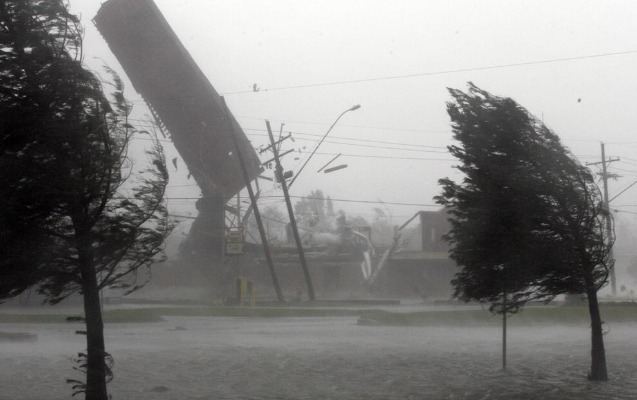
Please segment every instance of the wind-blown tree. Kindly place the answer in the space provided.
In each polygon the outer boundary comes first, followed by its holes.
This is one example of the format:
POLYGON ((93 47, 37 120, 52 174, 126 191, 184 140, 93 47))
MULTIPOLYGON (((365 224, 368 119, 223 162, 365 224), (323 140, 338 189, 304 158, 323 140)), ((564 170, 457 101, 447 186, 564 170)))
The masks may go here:
POLYGON ((50 185, 61 178, 53 170, 54 156, 49 149, 56 142, 55 133, 59 127, 58 109, 62 107, 57 91, 61 83, 58 78, 69 56, 68 52, 78 53, 79 43, 72 40, 79 37, 80 33, 66 30, 74 26, 65 22, 73 18, 62 4, 52 2, 2 1, 0 5, 0 148, 0 183, 3 193, 0 197, 0 263, 3 273, 3 278, 0 283, 0 292, 9 296, 16 295, 35 283, 38 278, 33 268, 36 264, 35 257, 45 258, 47 242, 36 226, 49 215, 56 200, 42 194, 37 182, 46 182, 50 185))
POLYGON ((445 239, 451 244, 450 256, 462 268, 453 281, 455 296, 463 300, 490 303, 493 312, 514 312, 531 300, 549 301, 559 294, 587 294, 592 334, 592 358, 589 378, 593 380, 607 380, 607 374, 600 313, 597 296, 598 290, 606 284, 612 263, 608 252, 613 241, 611 232, 607 232, 603 222, 608 213, 603 207, 602 196, 593 176, 561 143, 557 135, 512 99, 494 96, 470 83, 468 93, 449 88, 453 101, 446 104, 457 144, 448 149, 462 163, 456 168, 464 174, 463 182, 457 183, 447 178, 439 180, 444 190, 435 200, 448 209, 451 228, 445 239))
MULTIPOLYGON (((286 226, 289 222, 289 218, 276 205, 271 205, 265 207, 260 213, 266 229, 268 240, 275 244, 286 243, 286 226)), ((257 227, 256 219, 253 213, 248 217, 247 224, 244 220, 247 229, 247 233, 249 237, 258 242, 259 234, 257 227)))
POLYGON ((106 379, 112 375, 106 362, 110 358, 105 349, 99 290, 115 286, 131 291, 145 283, 143 278, 137 279, 138 273, 160 259, 163 242, 172 228, 163 200, 168 178, 163 151, 155 136, 147 132, 152 143, 143 167, 134 166, 128 155, 129 144, 134 135, 144 134, 128 123, 131 106, 124 100, 122 83, 112 71, 112 100, 105 93, 100 79, 82 64, 82 36, 78 18, 70 14, 66 1, 7 0, 0 3, 0 181, 4 193, 0 215, 3 258, 0 262, 3 275, 0 298, 10 298, 33 286, 51 303, 56 303, 75 293, 83 295, 86 326, 87 351, 79 358, 87 373, 86 382, 76 382, 75 390, 85 391, 86 399, 107 399, 106 379))
POLYGON ((331 224, 327 217, 326 200, 322 191, 320 189, 315 191, 311 191, 310 195, 299 200, 294 206, 294 212, 299 224, 304 227, 322 230, 329 229, 331 224))

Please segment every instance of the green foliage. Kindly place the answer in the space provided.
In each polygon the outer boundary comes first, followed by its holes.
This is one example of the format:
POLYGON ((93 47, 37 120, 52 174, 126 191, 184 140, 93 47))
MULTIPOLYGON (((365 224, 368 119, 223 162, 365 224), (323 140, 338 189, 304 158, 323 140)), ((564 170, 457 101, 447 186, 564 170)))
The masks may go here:
POLYGON ((513 100, 494 96, 470 84, 468 93, 450 89, 453 101, 446 105, 453 124, 454 138, 460 143, 449 147, 450 152, 462 163, 457 167, 464 175, 462 182, 457 183, 449 179, 441 179, 442 194, 436 198, 437 202, 446 207, 450 215, 451 229, 445 239, 453 246, 450 255, 462 268, 453 282, 456 296, 463 300, 492 303, 492 311, 503 312, 501 298, 507 297, 507 311, 514 311, 530 300, 550 300, 561 293, 584 293, 590 284, 598 288, 606 283, 610 264, 608 243, 603 224, 603 211, 600 192, 590 171, 579 163, 561 143, 558 137, 541 122, 513 100))
POLYGON ((81 34, 76 17, 69 14, 65 3, 61 1, 1 1, 0 7, 0 184, 3 194, 0 198, 0 268, 4 274, 0 283, 0 298, 15 296, 39 280, 37 265, 46 261, 48 251, 53 244, 46 234, 37 228, 56 206, 56 200, 42 191, 41 185, 54 186, 63 179, 55 171, 55 149, 65 145, 57 134, 65 123, 71 103, 66 97, 69 82, 83 72, 74 67, 79 57, 81 34))
MULTIPOLYGON (((495 316, 486 310, 474 309, 439 310, 431 311, 399 313, 375 310, 361 312, 359 323, 365 323, 384 326, 448 326, 469 327, 485 325, 494 327, 501 324, 501 317, 495 316)), ((548 325, 585 325, 589 319, 588 310, 585 306, 570 307, 560 306, 538 306, 526 308, 521 312, 509 317, 508 322, 513 327, 526 327, 548 325)), ((631 324, 637 322, 637 308, 634 303, 618 305, 605 304, 602 306, 606 322, 610 324, 623 323, 631 324)))
MULTIPOLYGON (((458 326, 469 327, 479 325, 489 325, 498 326, 502 319, 485 310, 478 308, 465 309, 465 308, 408 312, 393 312, 365 307, 360 309, 348 302, 338 303, 322 303, 318 304, 305 304, 301 306, 288 304, 259 307, 162 307, 110 310, 104 313, 104 319, 107 324, 124 323, 154 323, 164 321, 163 316, 198 317, 245 317, 262 318, 323 317, 360 317, 377 325, 394 326, 458 326)), ((527 306, 523 311, 509 318, 509 323, 514 326, 586 324, 588 317, 588 310, 586 306, 549 306, 527 306)), ((633 303, 602 303, 601 307, 605 316, 605 322, 612 324, 632 324, 637 322, 637 305, 633 303)), ((5 324, 16 323, 22 324, 29 323, 65 323, 66 315, 58 314, 0 314, 0 322, 5 324)))
POLYGON ((86 385, 74 383, 75 394, 85 390, 87 398, 107 398, 106 381, 112 376, 105 355, 99 289, 106 287, 120 287, 131 292, 145 283, 145 278, 138 280, 138 271, 160 260, 163 242, 173 228, 163 201, 168 178, 163 151, 155 135, 137 130, 127 121, 132 107, 124 99, 122 82, 114 72, 107 68, 112 80, 110 100, 99 78, 82 64, 82 34, 78 18, 68 13, 68 4, 62 0, 13 0, 0 2, 0 181, 4 194, 0 204, 0 269, 4 277, 0 286, 0 299, 11 298, 33 285, 53 304, 76 292, 83 294, 86 318, 86 385), (128 156, 129 144, 134 135, 150 135, 152 147, 147 153, 147 166, 138 173, 133 171, 133 162, 128 156))
POLYGON ((294 213, 298 223, 300 226, 308 228, 314 228, 320 230, 329 230, 331 226, 331 220, 327 216, 328 214, 327 203, 323 193, 320 189, 315 191, 311 191, 307 197, 304 197, 294 205, 294 213))
POLYGON ((139 268, 153 263, 171 226, 162 200, 168 179, 163 151, 154 135, 137 130, 127 121, 131 108, 124 98, 122 81, 107 67, 112 79, 112 100, 106 97, 100 80, 81 64, 81 29, 75 16, 70 14, 64 1, 7 1, 0 6, 0 125, 3 137, 0 146, 0 182, 6 195, 2 199, 0 215, 2 242, 0 265, 5 277, 0 285, 0 298, 13 297, 34 284, 54 303, 81 289, 78 252, 82 242, 90 246, 92 260, 100 277, 99 287, 122 286, 130 290, 140 285, 128 279, 139 268), (127 154, 131 137, 143 134, 153 139, 153 146, 148 152, 148 167, 138 175, 132 172, 133 165, 127 154))
POLYGON ((334 212, 333 203, 329 196, 325 197, 321 190, 310 191, 308 196, 304 197, 294 205, 295 217, 301 227, 317 232, 331 232, 335 231, 339 233, 347 229, 354 227, 370 226, 364 218, 358 216, 352 217, 347 217, 344 211, 334 212))
MULTIPOLYGON (((87 374, 88 366, 88 355, 80 351, 72 360, 75 365, 73 369, 85 375, 87 374)), ((71 385, 73 398, 77 395, 86 393, 87 387, 86 383, 83 381, 75 379, 67 378, 66 383, 71 385)), ((104 360, 106 367, 106 382, 109 383, 113 380, 114 376, 112 369, 114 365, 114 359, 110 354, 105 352, 104 355, 104 360)))
MULTIPOLYGON (((275 244, 285 243, 286 239, 286 225, 288 224, 289 220, 288 216, 275 205, 269 205, 259 211, 264 224, 267 228, 266 231, 270 241, 275 244)), ((257 228, 256 218, 252 212, 248 220, 247 228, 249 233, 248 237, 259 238, 258 226, 257 228)))
POLYGON ((392 225, 392 218, 391 211, 386 207, 383 209, 377 207, 373 208, 374 214, 374 218, 371 224, 373 243, 385 246, 391 246, 394 239, 394 228, 392 225))
MULTIPOLYGON (((32 323, 45 324, 52 323, 56 324, 73 323, 84 323, 85 319, 80 316, 69 316, 65 314, 54 314, 50 313, 40 314, 10 314, 0 313, 0 323, 21 323, 19 324, 32 323)), ((108 310, 103 312, 103 320, 106 324, 115 323, 147 323, 164 321, 160 315, 153 311, 156 309, 130 309, 108 310)))

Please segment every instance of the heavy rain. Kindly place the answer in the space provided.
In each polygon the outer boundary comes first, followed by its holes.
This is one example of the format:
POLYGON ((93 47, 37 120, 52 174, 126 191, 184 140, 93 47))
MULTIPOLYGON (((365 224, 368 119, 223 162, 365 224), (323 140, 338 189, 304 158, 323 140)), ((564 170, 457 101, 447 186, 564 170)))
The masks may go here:
POLYGON ((0 399, 106 398, 157 399, 637 399, 636 341, 637 229, 637 143, 633 136, 637 57, 634 28, 637 6, 629 1, 391 1, 68 0, 4 0, 0 13, 0 183, 2 187, 0 317, 0 399))

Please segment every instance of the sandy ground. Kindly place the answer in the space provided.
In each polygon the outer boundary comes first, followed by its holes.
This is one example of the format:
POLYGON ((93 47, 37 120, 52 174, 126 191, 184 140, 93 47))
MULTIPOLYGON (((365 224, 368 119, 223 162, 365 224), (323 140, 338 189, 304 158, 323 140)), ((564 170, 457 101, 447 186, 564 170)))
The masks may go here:
MULTIPOLYGON (((106 328, 107 349, 115 358, 115 378, 108 388, 115 399, 637 399, 637 325, 615 325, 606 337, 610 382, 592 384, 585 379, 589 364, 589 333, 586 326, 547 326, 530 329, 512 328, 509 335, 508 370, 504 372, 500 370, 501 344, 500 330, 496 328, 386 327, 356 325, 356 318, 286 318, 276 319, 167 317, 165 322, 141 324, 113 324, 106 328)), ((83 337, 73 334, 82 326, 70 323, 44 325, 0 324, 0 331, 38 333, 37 342, 0 341, 0 352, 3 360, 0 369, 0 399, 71 399, 71 387, 65 383, 65 378, 81 378, 72 368, 71 356, 84 349, 83 337)))

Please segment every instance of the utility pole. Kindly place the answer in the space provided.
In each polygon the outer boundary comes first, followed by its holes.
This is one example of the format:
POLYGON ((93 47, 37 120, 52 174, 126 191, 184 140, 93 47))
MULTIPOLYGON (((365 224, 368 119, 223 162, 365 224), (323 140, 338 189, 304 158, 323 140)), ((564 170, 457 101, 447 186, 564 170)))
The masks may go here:
POLYGON ((283 303, 284 299, 282 293, 274 267, 272 259, 268 240, 267 239, 259 211, 251 184, 248 174, 246 170, 244 160, 238 144, 237 139, 230 121, 230 114, 224 98, 221 97, 224 109, 224 117, 227 121, 227 125, 234 144, 235 149, 249 195, 262 242, 263 249, 273 282, 278 301, 283 303))
MULTIPOLYGON (((602 141, 601 146, 601 155, 602 161, 594 163, 587 163, 587 165, 594 165, 601 164, 602 168, 602 172, 598 174, 601 176, 603 183, 604 208, 606 213, 606 231, 608 240, 610 240, 612 232, 611 210, 609 206, 608 183, 608 178, 616 179, 620 175, 609 173, 607 171, 607 165, 615 161, 619 161, 619 158, 606 159, 605 150, 605 145, 602 141)), ((613 266, 610 271, 611 289, 614 296, 617 292, 616 283, 616 276, 614 262, 613 246, 611 244, 609 251, 609 256, 613 266)))
POLYGON ((289 214, 290 222, 296 244, 299 257, 307 285, 308 295, 310 301, 315 301, 315 294, 310 274, 308 268, 303 248, 289 195, 288 188, 280 161, 278 149, 271 129, 270 122, 266 120, 266 124, 276 165, 275 175, 281 184, 289 214))

